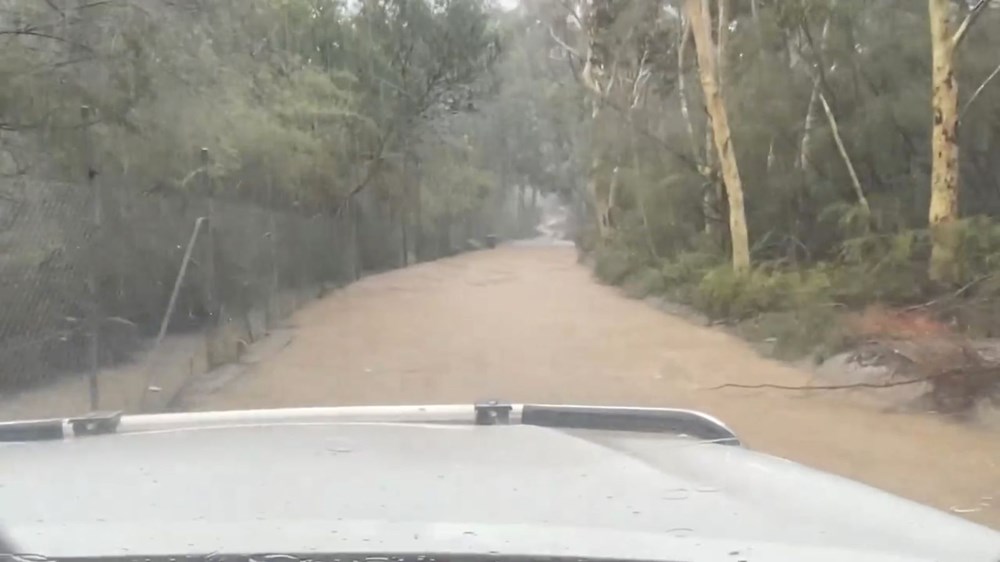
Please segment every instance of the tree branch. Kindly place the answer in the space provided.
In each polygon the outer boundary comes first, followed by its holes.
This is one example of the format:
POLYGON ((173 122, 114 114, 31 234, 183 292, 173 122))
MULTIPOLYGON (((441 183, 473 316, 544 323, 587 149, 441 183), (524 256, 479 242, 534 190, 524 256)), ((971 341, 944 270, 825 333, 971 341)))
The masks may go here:
POLYGON ((885 383, 860 383, 837 385, 797 386, 770 384, 759 384, 755 385, 731 383, 709 388, 705 390, 720 390, 729 388, 744 389, 766 389, 800 391, 823 390, 846 390, 863 388, 874 389, 882 389, 915 384, 925 382, 929 382, 929 378, 923 378, 885 383))
POLYGON ((958 119, 960 123, 972 104, 978 97, 985 88, 1000 72, 1000 64, 995 68, 991 73, 977 88, 969 99, 964 105, 959 115, 958 119))
POLYGON ((561 47, 570 55, 579 59, 580 57, 579 52, 570 46, 558 37, 551 25, 550 24, 549 29, 550 35, 555 42, 561 47))
POLYGON ((80 49, 86 52, 94 52, 89 46, 69 40, 65 38, 39 31, 37 27, 23 27, 25 28, 5 29, 0 29, 0 36, 27 36, 41 38, 66 44, 80 49))
POLYGON ((574 9, 566 0, 562 0, 561 4, 566 11, 571 15, 573 19, 577 22, 581 29, 584 29, 585 27, 584 23, 574 9))
POLYGON ((396 131, 396 127, 391 125, 384 135, 381 136, 371 159, 369 159, 366 168, 364 177, 353 187, 337 206, 334 212, 338 217, 353 197, 365 189, 371 181, 376 175, 381 164, 391 137, 395 136, 396 131))
MULTIPOLYGON (((635 129, 643 136, 655 143, 679 162, 684 164, 697 173, 701 173, 701 167, 691 156, 687 156, 683 151, 677 149, 662 138, 652 132, 646 127, 636 123, 635 129)), ((624 115, 627 119, 630 114, 630 110, 620 105, 613 100, 607 99, 603 105, 624 115)))
POLYGON ((939 378, 954 374, 958 370, 950 370, 945 372, 919 378, 881 383, 856 383, 833 385, 797 386, 773 384, 747 384, 729 383, 708 388, 705 390, 718 390, 730 388, 745 389, 769 389, 799 391, 824 390, 846 390, 863 388, 872 389, 883 389, 931 382, 939 378))
POLYGON ((951 39, 953 48, 957 48, 967 34, 968 30, 971 26, 978 18, 982 14, 989 3, 989 0, 978 0, 961 24, 951 39))
POLYGON ((632 82, 631 95, 631 102, 630 107, 634 109, 639 106, 642 95, 642 90, 652 72, 645 66, 649 51, 644 49, 639 61, 636 75, 632 82))
POLYGON ((677 21, 680 28, 677 49, 677 73, 678 79, 677 88, 681 113, 684 120, 691 147, 691 153, 700 173, 707 178, 711 175, 711 171, 704 164, 695 134, 694 128, 689 109, 686 87, 685 50, 691 36, 690 22, 681 14, 677 21))
POLYGON ((837 147, 840 154, 849 173, 850 177, 858 202, 866 213, 870 216, 871 210, 852 162, 841 137, 836 119, 828 102, 822 90, 819 94, 819 99, 826 115, 837 147))
POLYGON ((68 40, 61 37, 37 31, 32 28, 21 28, 17 29, 0 29, 0 35, 30 36, 48 39, 68 43, 68 40))

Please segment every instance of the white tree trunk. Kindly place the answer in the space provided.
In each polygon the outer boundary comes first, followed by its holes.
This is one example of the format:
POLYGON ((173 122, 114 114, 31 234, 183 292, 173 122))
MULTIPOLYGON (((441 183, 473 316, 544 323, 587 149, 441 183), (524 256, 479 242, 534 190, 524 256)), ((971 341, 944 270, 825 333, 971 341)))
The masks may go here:
POLYGON ((707 0, 685 0, 685 10, 692 24, 699 65, 699 72, 709 114, 711 118, 715 144, 728 197, 730 232, 732 242, 733 266, 736 271, 747 271, 750 266, 749 245, 744 206, 742 183, 734 150, 723 95, 719 85, 717 70, 716 47, 711 36, 710 13, 707 0))
POLYGON ((840 155, 848 171, 857 200, 859 204, 868 216, 872 213, 868 202, 861 185, 855 169, 841 137, 836 119, 828 102, 824 94, 821 91, 819 98, 827 117, 830 128, 840 155))
POLYGON ((691 147, 692 156, 699 168, 699 172, 704 176, 710 175, 710 170, 705 170, 705 164, 702 159, 689 109, 689 103, 687 97, 685 59, 686 48, 691 34, 689 21, 682 18, 680 36, 677 47, 678 91, 681 114, 684 120, 691 147))
POLYGON ((957 35, 953 37, 949 28, 950 0, 929 0, 930 29, 932 49, 932 155, 931 196, 929 208, 929 220, 932 242, 932 250, 929 267, 929 275, 932 280, 944 283, 957 282, 957 238, 953 226, 959 215, 959 149, 957 141, 958 101, 958 87, 954 74, 953 63, 954 51, 957 35))
MULTIPOLYGON (((815 122, 816 106, 819 99, 821 84, 821 71, 818 69, 814 71, 812 88, 804 125, 803 135, 801 140, 800 149, 799 168, 804 171, 808 169, 810 160, 810 156, 809 151, 811 143, 811 135, 815 122)), ((821 32, 820 47, 820 54, 825 52, 830 24, 830 17, 827 17, 821 32)), ((831 9, 835 4, 835 2, 831 2, 831 9)))
MULTIPOLYGON (((606 40, 606 17, 599 17, 597 13, 608 13, 612 7, 613 0, 595 0, 590 8, 594 13, 590 18, 592 25, 587 29, 588 45, 586 60, 581 73, 581 80, 590 93, 592 108, 592 125, 595 131, 599 130, 597 125, 602 117, 602 110, 614 79, 613 64, 611 70, 607 69, 608 63, 600 54, 606 51, 602 42, 606 40)), ((591 144, 591 163, 587 183, 588 193, 592 201, 601 238, 607 240, 613 233, 610 214, 612 205, 609 182, 604 181, 603 174, 605 167, 603 152, 595 134, 591 144)))
POLYGON ((712 161, 712 145, 711 124, 706 122, 706 130, 704 152, 700 146, 695 131, 689 108, 689 101, 687 96, 685 58, 686 50, 691 34, 690 21, 682 16, 680 24, 681 29, 677 46, 678 91, 681 114, 684 120, 689 139, 692 157, 700 175, 705 179, 704 190, 702 197, 702 212, 704 220, 704 232, 712 238, 716 232, 716 222, 718 218, 715 211, 718 199, 716 191, 714 167, 712 161))

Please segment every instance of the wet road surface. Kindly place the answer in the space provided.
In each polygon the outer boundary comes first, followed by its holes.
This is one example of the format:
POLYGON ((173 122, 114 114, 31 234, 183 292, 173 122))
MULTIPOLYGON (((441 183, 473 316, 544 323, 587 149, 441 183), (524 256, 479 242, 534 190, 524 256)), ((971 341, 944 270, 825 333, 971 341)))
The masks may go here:
POLYGON ((665 314, 641 302, 624 298, 617 290, 594 282, 572 247, 528 246, 477 252, 370 277, 307 306, 292 318, 291 339, 226 385, 189 403, 191 409, 223 409, 296 406, 437 403, 467 403, 490 396, 512 401, 664 406, 702 409, 726 421, 752 447, 870 484, 1000 529, 1000 436, 931 416, 886 413, 864 396, 828 393, 807 395, 771 390, 705 390, 726 382, 807 385, 811 375, 784 364, 762 358, 747 345, 730 335, 665 314))

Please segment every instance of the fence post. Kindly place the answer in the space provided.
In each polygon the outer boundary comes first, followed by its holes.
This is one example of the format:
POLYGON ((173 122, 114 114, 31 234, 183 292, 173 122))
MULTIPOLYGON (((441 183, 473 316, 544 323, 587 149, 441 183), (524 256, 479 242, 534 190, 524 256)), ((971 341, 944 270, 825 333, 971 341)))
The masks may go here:
POLYGON ((98 410, 100 405, 100 393, 99 386, 101 307, 100 301, 98 257, 101 253, 99 249, 101 242, 103 212, 102 205, 102 198, 93 155, 90 127, 94 114, 91 107, 85 105, 80 108, 82 131, 82 148, 83 152, 85 181, 92 198, 91 202, 92 222, 90 230, 88 253, 89 270, 88 288, 91 300, 87 323, 89 334, 88 348, 89 370, 89 400, 91 412, 98 410))
POLYGON ((400 198, 400 215, 401 243, 402 249, 401 266, 405 267, 409 265, 409 249, 410 245, 409 236, 408 212, 409 184, 409 177, 410 173, 409 166, 409 133, 403 133, 403 156, 402 178, 401 182, 402 186, 402 194, 400 198))
POLYGON ((214 210, 214 191, 209 173, 210 156, 208 148, 202 147, 200 151, 201 177, 202 189, 207 199, 207 228, 205 234, 205 262, 204 266, 205 274, 205 303, 209 318, 210 325, 214 327, 220 324, 220 312, 217 300, 216 258, 215 251, 215 228, 216 224, 214 210))
POLYGON ((358 206, 358 201, 356 197, 352 196, 347 200, 347 215, 350 222, 351 240, 351 275, 354 281, 361 279, 361 271, 362 267, 361 260, 361 229, 358 224, 360 217, 358 206))
POLYGON ((145 411, 149 392, 152 387, 151 363, 167 332, 186 273, 202 226, 206 219, 205 217, 198 217, 196 221, 184 253, 174 285, 155 340, 151 350, 147 356, 147 365, 145 371, 144 385, 140 397, 139 412, 145 411))
POLYGON ((278 243, 277 222, 275 214, 274 180, 273 173, 268 172, 267 176, 268 220, 268 230, 267 235, 269 239, 271 270, 271 275, 267 307, 267 328, 269 329, 277 325, 276 300, 280 290, 280 284, 278 260, 278 243))
POLYGON ((417 176, 413 185, 412 193, 414 208, 414 227, 413 242, 415 263, 421 262, 423 253, 423 214, 421 197, 422 185, 422 167, 420 161, 417 161, 417 176))

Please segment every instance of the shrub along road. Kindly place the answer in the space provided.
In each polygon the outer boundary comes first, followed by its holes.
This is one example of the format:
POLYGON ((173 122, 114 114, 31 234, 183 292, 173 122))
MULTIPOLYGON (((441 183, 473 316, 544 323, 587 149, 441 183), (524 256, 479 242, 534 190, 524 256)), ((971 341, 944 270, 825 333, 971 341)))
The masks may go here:
POLYGON ((470 402, 490 396, 520 402, 536 401, 701 408, 727 421, 752 447, 852 478, 1000 529, 1000 436, 929 415, 886 414, 866 395, 838 393, 809 394, 768 390, 705 390, 724 383, 804 385, 810 383, 810 374, 759 356, 747 344, 723 332, 699 326, 621 296, 618 290, 595 283, 571 247, 505 247, 430 263, 367 278, 308 306, 293 317, 293 340, 220 389, 185 401, 190 409, 224 409, 292 406, 470 402))

